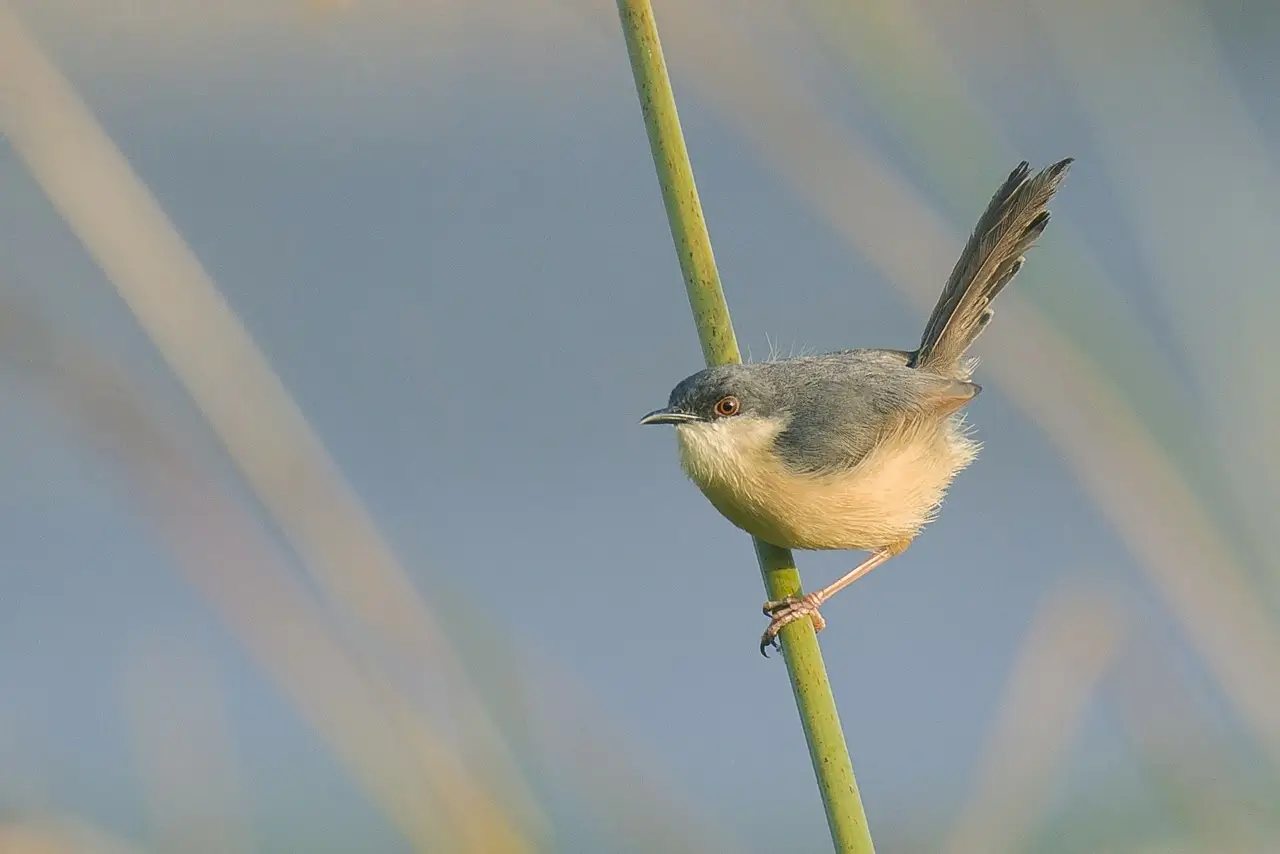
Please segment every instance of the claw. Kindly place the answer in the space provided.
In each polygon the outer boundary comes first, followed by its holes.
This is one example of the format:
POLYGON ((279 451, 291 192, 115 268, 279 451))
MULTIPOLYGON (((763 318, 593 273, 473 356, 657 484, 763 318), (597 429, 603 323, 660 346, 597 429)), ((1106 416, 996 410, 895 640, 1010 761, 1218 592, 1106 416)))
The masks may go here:
POLYGON ((781 644, 776 634, 771 634, 770 630, 766 630, 761 640, 759 649, 762 655, 768 659, 768 649, 771 647, 779 651, 781 650, 781 644))
POLYGON ((815 632, 820 632, 825 626, 825 621, 818 610, 823 598, 816 593, 811 593, 801 597, 787 597, 786 599, 766 602, 763 607, 763 613, 773 618, 761 638, 760 648, 761 654, 768 658, 768 649, 771 645, 776 649, 781 649, 779 635, 782 628, 790 623, 807 616, 813 621, 815 632))

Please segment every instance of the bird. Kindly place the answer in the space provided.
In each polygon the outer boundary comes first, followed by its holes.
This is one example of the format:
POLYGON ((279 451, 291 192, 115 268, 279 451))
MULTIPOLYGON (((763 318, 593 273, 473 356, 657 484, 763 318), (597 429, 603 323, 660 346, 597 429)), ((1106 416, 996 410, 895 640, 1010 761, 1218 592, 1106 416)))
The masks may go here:
POLYGON ((831 596, 906 549, 936 516, 953 479, 974 461, 980 449, 963 412, 982 390, 972 379, 977 362, 966 353, 993 318, 992 303, 1024 265, 1025 255, 1042 235, 1051 217, 1047 207, 1075 160, 1067 157, 1033 174, 1027 161, 1021 162, 995 192, 961 252, 914 350, 854 349, 754 363, 714 365, 684 378, 670 393, 667 406, 643 416, 641 425, 673 425, 683 471, 722 516, 759 540, 787 549, 865 551, 870 555, 845 575, 816 591, 763 604, 770 621, 760 640, 761 654, 780 647, 779 632, 788 623, 809 616, 818 632, 827 624, 819 609, 831 596))

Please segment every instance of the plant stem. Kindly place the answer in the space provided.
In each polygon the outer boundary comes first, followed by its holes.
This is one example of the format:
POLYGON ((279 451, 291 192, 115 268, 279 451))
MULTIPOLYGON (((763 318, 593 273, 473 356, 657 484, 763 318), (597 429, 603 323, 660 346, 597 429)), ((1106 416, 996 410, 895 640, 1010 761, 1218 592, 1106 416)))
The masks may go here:
MULTIPOLYGON (((740 362, 740 355, 716 265, 649 0, 618 0, 617 4, 662 195, 705 360, 710 365, 740 362)), ((836 852, 840 854, 873 854, 874 850, 842 729, 812 622, 806 619, 789 623, 781 632, 785 660, 836 852)), ((769 600, 775 600, 802 593, 801 579, 790 552, 755 539, 754 543, 769 600)))

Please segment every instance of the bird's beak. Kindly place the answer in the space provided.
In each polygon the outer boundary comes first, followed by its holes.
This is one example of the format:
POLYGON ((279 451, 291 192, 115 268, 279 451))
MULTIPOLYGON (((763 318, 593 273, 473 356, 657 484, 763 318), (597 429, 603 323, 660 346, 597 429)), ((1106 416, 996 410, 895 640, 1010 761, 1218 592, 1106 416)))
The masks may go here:
POLYGON ((640 421, 640 425, 665 424, 676 424, 700 421, 704 419, 696 415, 676 410, 669 407, 654 411, 644 416, 640 421))

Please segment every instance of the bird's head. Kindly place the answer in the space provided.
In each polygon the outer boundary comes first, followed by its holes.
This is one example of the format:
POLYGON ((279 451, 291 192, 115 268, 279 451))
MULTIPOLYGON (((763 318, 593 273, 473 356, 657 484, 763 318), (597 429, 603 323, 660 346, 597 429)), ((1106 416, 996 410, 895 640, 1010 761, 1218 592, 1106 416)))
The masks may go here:
POLYGON ((640 424, 670 424, 676 427, 682 465, 693 480, 704 488, 713 483, 738 481, 746 473, 769 467, 776 455, 775 441, 791 420, 791 411, 786 405, 787 397, 766 364, 746 365, 735 364, 708 368, 684 379, 671 392, 667 406, 643 416, 640 424))
POLYGON ((743 423, 776 418, 782 415, 778 389, 756 366, 735 364, 707 368, 684 379, 670 393, 667 406, 646 415, 640 420, 640 424, 670 424, 680 426, 705 425, 720 425, 724 428, 734 429, 729 422, 743 423))

